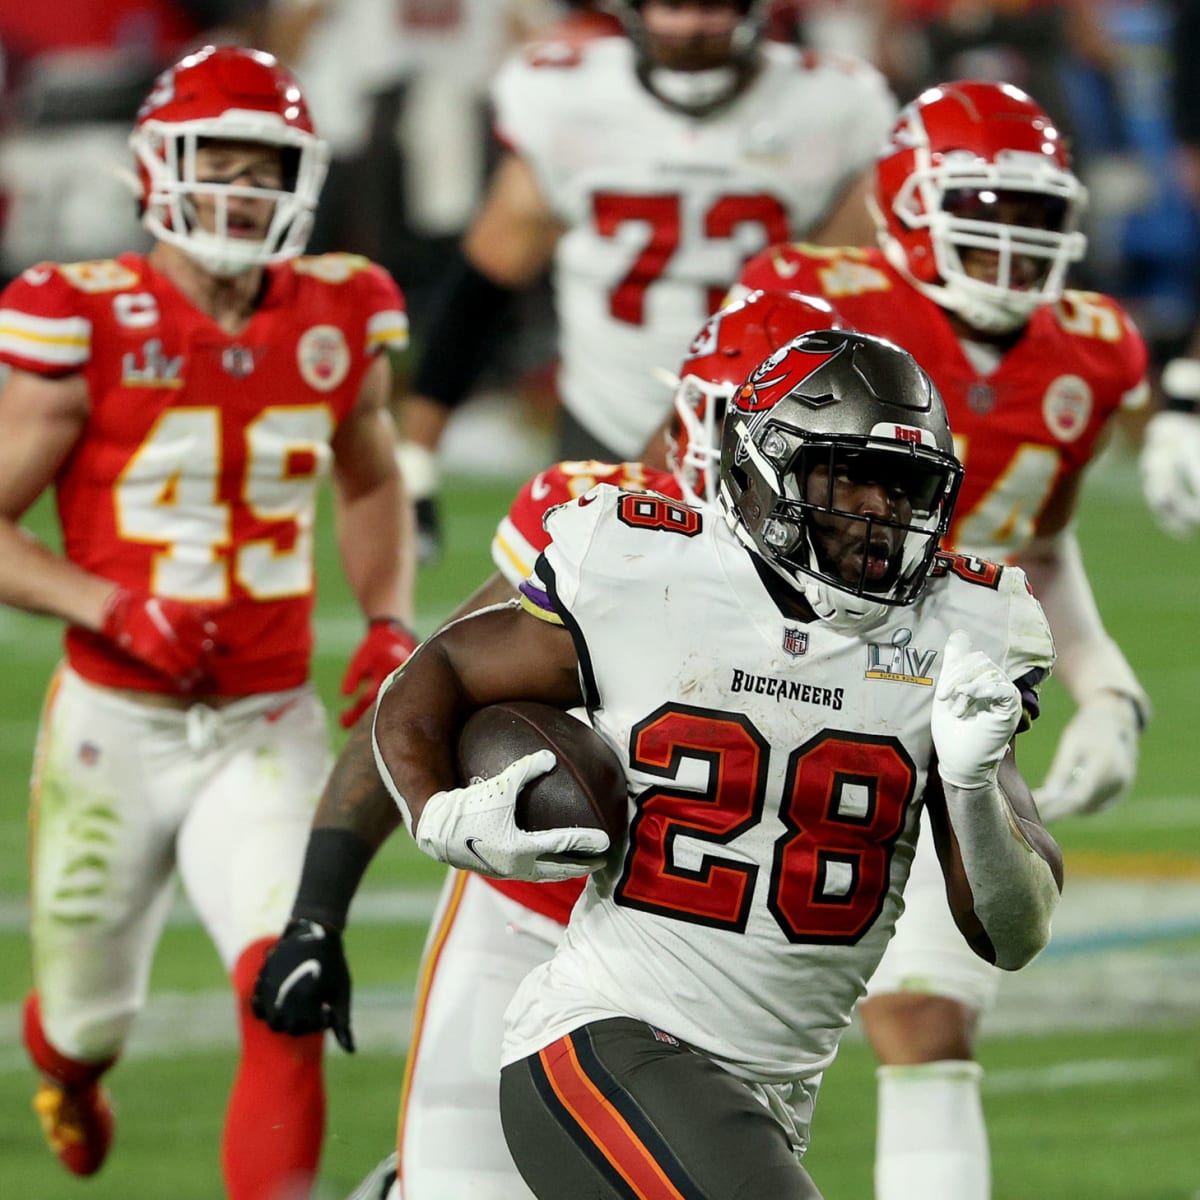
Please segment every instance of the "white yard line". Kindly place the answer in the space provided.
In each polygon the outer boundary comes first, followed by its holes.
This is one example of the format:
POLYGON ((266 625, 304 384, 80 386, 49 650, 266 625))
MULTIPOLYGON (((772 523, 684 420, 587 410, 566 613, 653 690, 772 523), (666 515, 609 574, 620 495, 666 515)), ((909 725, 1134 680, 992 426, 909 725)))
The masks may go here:
POLYGON ((1181 1059, 1158 1057, 1154 1058, 1099 1059, 1053 1064, 1035 1068, 1015 1068, 990 1070, 984 1075, 983 1091, 994 1094, 1005 1094, 1063 1090, 1101 1085, 1156 1081, 1194 1073, 1194 1064, 1181 1059))
MULTIPOLYGON (((1200 1014, 1195 1000, 1200 991, 1200 880, 1088 879, 1069 890, 1058 913, 1055 942, 1032 966, 1002 979, 998 1003, 984 1021, 984 1036, 995 1036, 1195 1024, 1200 1014)), ((137 1027, 127 1054, 138 1057, 234 1047, 235 1028, 230 995, 221 989, 188 994, 154 993, 137 1027)), ((400 1055, 406 1052, 411 1018, 412 993, 402 988, 359 988, 354 997, 354 1027, 359 1045, 372 1052, 400 1055)), ((437 890, 396 888, 367 890, 355 901, 355 923, 424 925, 432 914, 437 890)), ((1046 1068, 1037 1086, 1047 1089, 1078 1086, 1118 1078, 1155 1078, 1163 1069, 1160 1060, 1145 1059, 1117 1066, 1104 1062, 1046 1068)), ((28 1071, 15 1037, 0 1047, 0 1074, 28 1071)), ((0 906, 0 928, 24 929, 24 905, 11 901, 0 906)), ((0 1029, 19 1029, 19 1005, 0 1005, 0 1029)), ((1015 1090, 1026 1085, 998 1071, 994 1090, 1015 1090)), ((171 914, 173 924, 195 924, 195 917, 180 903, 171 914)), ((850 1037, 862 1037, 856 1026, 850 1037)))
MULTIPOLYGON (((236 1047, 236 1026, 231 994, 223 989, 191 993, 156 993, 151 996, 122 1057, 127 1060, 229 1050, 236 1047)), ((358 1052, 401 1056, 407 1053, 412 1016, 412 994, 402 989, 367 988, 355 990, 353 1005, 353 1028, 358 1052)), ((14 1038, 0 1045, 0 1077, 11 1074, 28 1075, 30 1068, 27 1057, 14 1038)), ((13 1032, 20 1028, 20 1005, 0 1005, 0 1026, 13 1032)), ((340 1053, 331 1042, 330 1051, 340 1053)))
MULTIPOLYGON (((356 925, 426 925, 432 917, 439 889, 433 888, 366 889, 355 898, 351 918, 356 925)), ((0 899, 0 933, 23 932, 28 928, 28 904, 23 898, 0 899)), ((200 923, 194 912, 183 898, 177 898, 168 919, 168 927, 195 927, 200 923)))

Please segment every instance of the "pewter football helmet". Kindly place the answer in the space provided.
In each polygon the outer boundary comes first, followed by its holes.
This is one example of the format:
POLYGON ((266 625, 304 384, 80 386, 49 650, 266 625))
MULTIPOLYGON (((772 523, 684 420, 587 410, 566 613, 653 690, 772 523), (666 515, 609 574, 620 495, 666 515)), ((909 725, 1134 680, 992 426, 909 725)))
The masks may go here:
POLYGON ((909 354, 887 340, 845 330, 828 330, 801 335, 761 363, 729 403, 722 443, 720 502, 728 523, 741 542, 806 599, 819 617, 841 630, 862 631, 882 621, 890 607, 913 604, 927 581, 941 537, 948 528, 961 478, 942 399, 930 379, 909 354), (828 518, 861 523, 864 549, 857 578, 849 579, 827 559, 818 525, 828 518), (894 506, 890 518, 839 509, 834 505, 834 480, 840 476, 881 483, 905 502, 894 506), (884 526, 896 544, 884 575, 869 570, 866 548, 884 526), (827 489, 809 489, 810 476, 820 466, 827 489))

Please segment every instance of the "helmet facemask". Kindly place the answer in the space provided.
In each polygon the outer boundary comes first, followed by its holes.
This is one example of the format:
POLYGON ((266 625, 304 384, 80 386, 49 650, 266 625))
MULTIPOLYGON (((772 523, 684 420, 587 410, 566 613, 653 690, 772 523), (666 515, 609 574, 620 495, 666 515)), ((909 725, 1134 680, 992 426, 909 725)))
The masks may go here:
POLYGON ((684 500, 691 504, 714 504, 718 493, 721 431, 729 398, 735 388, 730 384, 714 383, 693 375, 687 375, 679 382, 674 399, 676 421, 668 436, 668 463, 680 486, 684 500))
POLYGON ((1076 229, 1086 192, 1072 173, 1054 169, 1042 159, 1013 150, 999 154, 994 164, 981 163, 968 153, 959 164, 951 154, 941 166, 913 172, 894 200, 893 210, 910 229, 928 229, 940 283, 923 287, 940 304, 983 332, 1006 333, 1023 326, 1038 308, 1061 298, 1070 265, 1084 256, 1087 239, 1076 229), (977 278, 964 267, 963 252, 983 251, 996 256, 995 281, 977 278), (1035 223, 1015 224, 993 219, 1005 205, 1026 207, 1035 223), (1031 278, 1021 278, 1026 263, 1035 266, 1031 278))
POLYGON ((881 246, 889 262, 922 293, 981 333, 1003 335, 1021 329, 1040 307, 1059 301, 1065 287, 1068 267, 1084 255, 1087 240, 1079 228, 1088 193, 1071 170, 1067 146, 1048 114, 1023 92, 1011 85, 969 80, 947 83, 928 89, 901 112, 876 166, 875 194, 870 200, 881 246))
POLYGON ((809 578, 849 595, 889 607, 912 604, 923 589, 941 536, 945 533, 961 470, 940 451, 883 438, 822 438, 804 433, 769 419, 759 428, 748 425, 741 436, 748 477, 757 475, 762 485, 749 488, 738 500, 739 510, 759 549, 775 571, 804 591, 809 578), (839 508, 835 500, 836 480, 848 473, 855 483, 877 482, 890 497, 891 510, 888 516, 839 508), (859 558, 856 570, 839 565, 838 555, 859 544, 863 552, 849 551, 849 559, 859 558), (840 523, 843 546, 838 548, 832 531, 840 523))
POLYGON ((303 251, 311 231, 316 205, 328 164, 328 147, 312 133, 278 122, 262 112, 229 110, 215 118, 181 123, 143 121, 129 139, 147 178, 144 224, 157 238, 177 246, 214 275, 225 276, 238 274, 251 268, 291 259, 303 251), (283 186, 273 188, 232 181, 200 179, 196 166, 199 148, 208 141, 236 142, 280 148, 283 186), (229 235, 230 200, 236 197, 272 203, 273 207, 269 228, 262 239, 248 239, 229 235), (200 226, 196 202, 199 197, 212 200, 214 229, 200 226))

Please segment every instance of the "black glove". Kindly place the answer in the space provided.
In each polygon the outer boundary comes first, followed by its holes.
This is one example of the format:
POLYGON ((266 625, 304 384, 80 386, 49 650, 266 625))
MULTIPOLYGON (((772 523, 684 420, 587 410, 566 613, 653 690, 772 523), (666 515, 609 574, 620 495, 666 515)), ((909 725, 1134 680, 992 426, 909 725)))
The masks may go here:
POLYGON ((416 524, 418 562, 428 565, 436 562, 440 557, 443 546, 443 538, 440 515, 436 497, 431 495, 416 500, 414 505, 416 524))
POLYGON ((331 1029, 345 1052, 353 1053, 355 1048, 350 1026, 351 980, 339 932, 308 919, 299 918, 290 920, 280 939, 270 950, 259 973, 251 1002, 252 1012, 274 1031, 299 1036, 331 1029))

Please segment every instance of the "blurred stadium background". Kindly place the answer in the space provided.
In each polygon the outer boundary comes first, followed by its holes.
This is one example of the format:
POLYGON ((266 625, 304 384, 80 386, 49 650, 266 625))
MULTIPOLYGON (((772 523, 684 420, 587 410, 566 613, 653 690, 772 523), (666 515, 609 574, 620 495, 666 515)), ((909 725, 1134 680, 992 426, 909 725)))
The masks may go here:
MULTIPOLYGON (((981 1048, 998 1200, 1199 1200, 1200 1188, 1200 786, 1196 781, 1200 672, 1200 543, 1174 543, 1156 530, 1139 497, 1133 422, 1090 473, 1080 533, 1101 611, 1156 703, 1135 794, 1113 813, 1056 827, 1067 854, 1068 886, 1051 947, 1032 967, 1007 981, 981 1048)), ((367 252, 387 263, 408 293, 418 340, 424 303, 445 253, 469 215, 487 169, 486 78, 505 47, 576 6, 552 0, 58 0, 45 6, 0 0, 0 279, 38 260, 96 257, 141 244, 130 202, 108 168, 123 161, 126 124, 153 71, 206 36, 270 45, 299 68, 344 169, 332 178, 326 245, 367 252), (449 162, 429 149, 454 144, 462 154, 449 162)), ((1117 294, 1134 312, 1160 364, 1188 339, 1196 322, 1197 221, 1172 115, 1172 21, 1193 16, 1198 0, 785 0, 775 11, 774 32, 872 56, 883 21, 901 23, 888 73, 903 96, 933 78, 982 73, 1023 81, 1071 126, 1083 176, 1092 187, 1091 254, 1080 282, 1117 294)), ((83 1185, 67 1177, 45 1151, 30 1109, 32 1076, 19 1043, 19 1004, 30 984, 26 933, 26 787, 41 694, 58 653, 56 624, 0 609, 0 1197, 45 1200, 86 1194, 92 1200, 211 1200, 219 1195, 218 1135, 234 1061, 232 1005, 214 953, 182 902, 169 925, 153 975, 151 1003, 113 1082, 120 1118, 116 1151, 101 1175, 83 1185)), ((356 983, 357 1056, 330 1055, 330 1131, 321 1180, 322 1200, 339 1200, 391 1145, 416 965, 441 870, 398 835, 373 866, 353 912, 348 944, 356 983)), ((489 572, 488 540, 518 484, 547 457, 553 335, 544 294, 523 304, 488 389, 455 418, 445 449, 446 554, 419 577, 419 627, 425 633, 489 572)), ((869 1198, 874 1114, 873 1062, 855 1030, 825 1083, 809 1163, 828 1196, 869 1198)), ((337 568, 324 513, 316 682, 335 712, 339 678, 361 629, 337 568)), ((1068 710, 1063 692, 1051 682, 1044 718, 1023 742, 1026 775, 1040 779, 1068 710)), ((43 503, 28 526, 53 541, 53 512, 43 503)))

